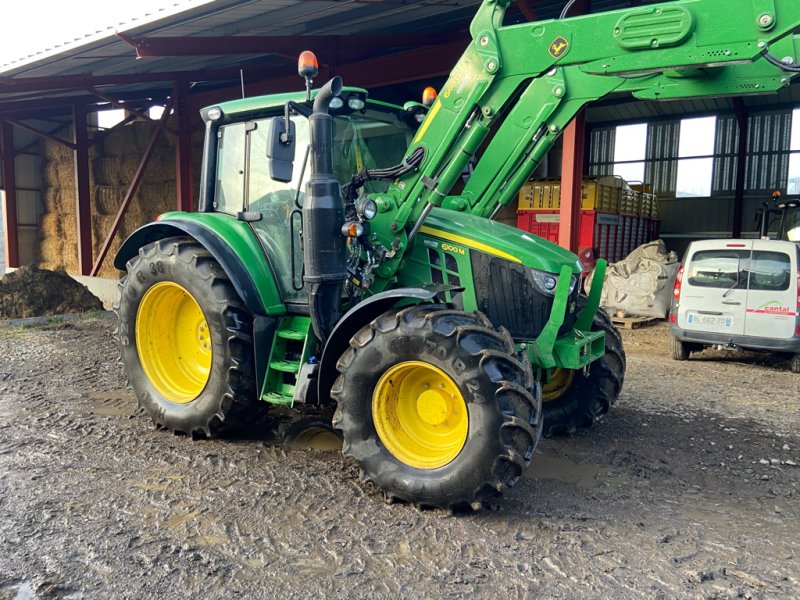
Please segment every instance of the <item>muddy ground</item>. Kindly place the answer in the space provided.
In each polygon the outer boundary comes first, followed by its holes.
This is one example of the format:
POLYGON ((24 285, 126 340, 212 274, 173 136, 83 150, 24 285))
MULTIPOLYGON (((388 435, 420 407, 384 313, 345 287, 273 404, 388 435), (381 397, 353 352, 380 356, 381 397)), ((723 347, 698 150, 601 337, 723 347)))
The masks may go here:
POLYGON ((262 438, 228 441, 195 441, 154 429, 124 387, 108 320, 100 319, 34 328, 0 328, 0 598, 141 598, 150 596, 212 598, 444 598, 457 597, 506 598, 797 598, 800 594, 800 376, 789 373, 787 362, 751 354, 733 357, 706 354, 683 364, 670 359, 665 325, 624 333, 628 359, 628 376, 617 408, 600 426, 565 439, 544 440, 527 477, 490 510, 460 516, 383 503, 377 491, 360 484, 356 467, 336 452, 279 447, 262 438))

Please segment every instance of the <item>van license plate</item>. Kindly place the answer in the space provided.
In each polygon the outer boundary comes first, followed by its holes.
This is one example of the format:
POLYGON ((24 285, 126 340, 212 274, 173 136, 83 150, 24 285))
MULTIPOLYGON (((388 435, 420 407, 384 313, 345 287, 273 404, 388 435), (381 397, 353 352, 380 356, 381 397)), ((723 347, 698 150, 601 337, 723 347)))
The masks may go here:
POLYGON ((732 317, 724 315, 720 316, 712 315, 707 315, 692 313, 688 313, 687 318, 688 324, 693 325, 701 325, 721 327, 729 328, 733 325, 733 321, 732 317))

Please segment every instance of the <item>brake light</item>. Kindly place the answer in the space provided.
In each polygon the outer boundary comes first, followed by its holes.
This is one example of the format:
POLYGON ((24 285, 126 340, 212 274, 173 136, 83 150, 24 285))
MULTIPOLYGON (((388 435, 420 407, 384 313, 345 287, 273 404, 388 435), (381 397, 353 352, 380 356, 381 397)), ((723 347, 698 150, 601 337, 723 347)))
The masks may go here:
POLYGON ((681 265, 678 270, 674 284, 673 295, 676 302, 680 300, 681 291, 682 285, 682 280, 684 269, 683 265, 681 265))
POLYGON ((726 247, 733 248, 745 248, 746 246, 746 244, 726 244, 726 247))
POLYGON ((673 291, 673 298, 674 296, 673 306, 669 313, 669 320, 671 324, 676 324, 677 320, 676 316, 677 306, 679 302, 681 293, 683 273, 685 268, 681 265, 678 270, 675 281, 673 291))

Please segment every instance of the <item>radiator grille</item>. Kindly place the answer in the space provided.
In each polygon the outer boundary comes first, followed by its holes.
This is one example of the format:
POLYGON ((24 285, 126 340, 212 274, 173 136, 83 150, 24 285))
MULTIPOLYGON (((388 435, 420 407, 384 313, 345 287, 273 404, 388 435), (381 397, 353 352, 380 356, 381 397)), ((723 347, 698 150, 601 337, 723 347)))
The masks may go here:
MULTIPOLYGON (((532 339, 540 334, 550 315, 554 299, 538 291, 530 281, 523 265, 515 263, 472 250, 471 257, 478 309, 488 316, 495 326, 505 326, 515 339, 532 339)), ((567 317, 559 332, 567 332, 573 327, 576 316, 574 309, 578 293, 577 285, 570 295, 567 317)))

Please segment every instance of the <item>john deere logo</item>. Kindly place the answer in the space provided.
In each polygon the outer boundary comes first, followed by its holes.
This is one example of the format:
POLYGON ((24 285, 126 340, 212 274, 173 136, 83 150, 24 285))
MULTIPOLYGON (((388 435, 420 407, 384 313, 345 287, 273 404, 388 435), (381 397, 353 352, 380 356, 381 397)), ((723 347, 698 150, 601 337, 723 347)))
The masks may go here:
POLYGON ((558 59, 562 57, 568 51, 569 47, 569 42, 564 38, 559 36, 549 47, 549 53, 553 58, 558 59))

